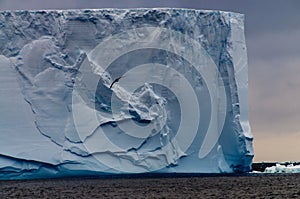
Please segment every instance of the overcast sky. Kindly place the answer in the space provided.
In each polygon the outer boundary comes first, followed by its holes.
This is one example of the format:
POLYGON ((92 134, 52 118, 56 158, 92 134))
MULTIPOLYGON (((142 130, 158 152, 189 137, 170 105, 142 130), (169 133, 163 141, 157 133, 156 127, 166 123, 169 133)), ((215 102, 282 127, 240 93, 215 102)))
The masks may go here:
POLYGON ((0 0, 0 10, 33 9, 56 9, 79 8, 109 8, 150 7, 177 7, 201 9, 214 9, 239 12, 245 14, 246 19, 245 24, 248 53, 249 81, 249 90, 250 122, 254 136, 255 157, 253 161, 300 161, 300 1, 296 0, 217 0, 135 0, 128 1, 124 0, 10 0, 0 0))

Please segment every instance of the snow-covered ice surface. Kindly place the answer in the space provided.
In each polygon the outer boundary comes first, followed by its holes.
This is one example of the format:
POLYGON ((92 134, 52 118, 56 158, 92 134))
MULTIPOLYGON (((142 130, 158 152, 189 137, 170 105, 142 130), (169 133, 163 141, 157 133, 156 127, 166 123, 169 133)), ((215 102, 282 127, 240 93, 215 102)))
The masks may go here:
POLYGON ((0 179, 20 179, 29 178, 152 172, 163 173, 203 173, 246 172, 250 170, 253 156, 252 137, 248 120, 248 76, 246 48, 244 34, 244 18, 242 14, 227 12, 160 8, 158 9, 132 9, 74 10, 8 11, 0 12, 0 143, 0 179))

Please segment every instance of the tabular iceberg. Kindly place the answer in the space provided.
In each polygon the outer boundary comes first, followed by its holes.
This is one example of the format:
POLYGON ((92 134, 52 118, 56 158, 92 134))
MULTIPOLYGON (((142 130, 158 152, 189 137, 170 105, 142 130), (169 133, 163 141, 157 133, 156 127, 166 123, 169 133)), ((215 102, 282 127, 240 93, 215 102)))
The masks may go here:
POLYGON ((243 22, 243 15, 229 12, 158 8, 160 9, 128 9, 75 10, 57 11, 48 10, 36 11, 8 11, 0 12, 0 144, 0 179, 22 179, 29 178, 132 173, 201 173, 246 172, 250 170, 253 155, 252 140, 248 118, 248 90, 247 61, 243 22))

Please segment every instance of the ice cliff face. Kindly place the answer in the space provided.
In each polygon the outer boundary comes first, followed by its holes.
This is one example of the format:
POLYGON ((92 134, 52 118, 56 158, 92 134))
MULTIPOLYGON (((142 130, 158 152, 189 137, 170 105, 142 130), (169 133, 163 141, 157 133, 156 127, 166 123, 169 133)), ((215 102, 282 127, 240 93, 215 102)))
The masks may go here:
POLYGON ((252 140, 248 119, 247 89, 248 85, 246 50, 243 25, 243 15, 229 12, 176 9, 142 9, 122 10, 109 9, 105 10, 31 11, 7 11, 0 13, 0 155, 0 179, 11 179, 81 175, 101 175, 115 173, 173 172, 196 173, 243 172, 249 171, 253 155, 252 140))

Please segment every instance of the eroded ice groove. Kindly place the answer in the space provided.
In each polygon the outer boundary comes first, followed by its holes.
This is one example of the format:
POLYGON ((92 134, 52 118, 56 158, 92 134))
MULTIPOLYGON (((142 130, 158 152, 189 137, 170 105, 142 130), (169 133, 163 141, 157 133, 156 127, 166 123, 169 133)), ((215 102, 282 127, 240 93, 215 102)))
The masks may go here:
POLYGON ((1 108, 0 121, 0 179, 9 179, 48 177, 79 175, 102 175, 116 173, 173 172, 198 173, 245 172, 250 170, 253 154, 251 133, 248 118, 248 88, 247 61, 243 22, 243 15, 229 12, 176 9, 132 9, 126 10, 109 9, 105 10, 26 11, 15 11, 0 12, 0 104, 1 108))

